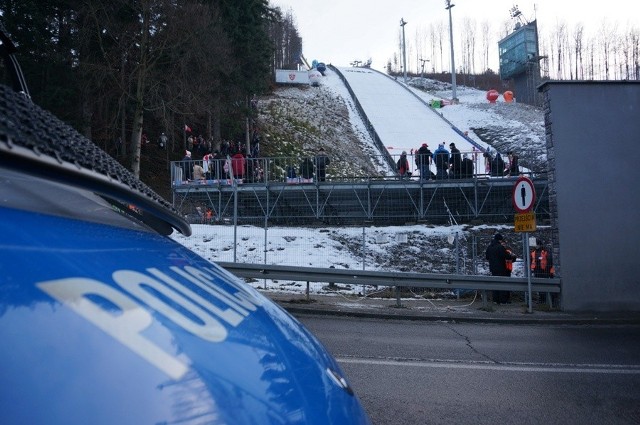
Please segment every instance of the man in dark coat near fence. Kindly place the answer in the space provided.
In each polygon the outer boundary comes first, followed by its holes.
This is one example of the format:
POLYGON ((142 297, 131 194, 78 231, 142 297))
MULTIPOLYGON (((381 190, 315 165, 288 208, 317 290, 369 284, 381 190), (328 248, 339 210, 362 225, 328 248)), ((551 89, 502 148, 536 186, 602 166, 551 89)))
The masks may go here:
MULTIPOLYGON (((490 271, 493 276, 511 276, 511 271, 507 265, 507 261, 514 261, 517 257, 508 250, 503 244, 503 237, 500 233, 496 233, 493 238, 486 251, 486 258, 489 263, 489 267, 490 271)), ((499 304, 505 304, 510 302, 510 291, 493 291, 493 301, 499 304)))
POLYGON ((428 148, 427 143, 423 143, 417 151, 416 155, 415 162, 420 172, 420 180, 429 180, 431 176, 430 168, 432 152, 428 148))
POLYGON ((451 154, 449 158, 449 178, 457 179, 461 178, 462 164, 462 158, 460 150, 456 147, 455 143, 450 143, 449 148, 450 146, 450 152, 451 154))

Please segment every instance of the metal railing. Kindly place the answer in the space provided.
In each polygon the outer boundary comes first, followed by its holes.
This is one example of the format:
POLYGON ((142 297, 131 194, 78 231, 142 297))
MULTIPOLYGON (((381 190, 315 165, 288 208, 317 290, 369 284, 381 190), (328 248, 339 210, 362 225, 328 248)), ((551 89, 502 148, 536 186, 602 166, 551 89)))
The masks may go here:
MULTIPOLYGON (((435 180, 422 180, 415 174, 402 179, 393 171, 385 170, 383 158, 376 164, 375 157, 368 166, 355 167, 345 158, 332 158, 323 181, 319 181, 316 171, 301 169, 299 158, 286 157, 245 159, 242 167, 233 171, 233 160, 172 162, 172 183, 173 205, 193 223, 235 223, 261 225, 267 220, 273 224, 309 224, 320 223, 330 225, 401 224, 427 221, 434 223, 462 223, 477 220, 494 223, 510 222, 513 217, 512 190, 516 177, 489 176, 485 173, 484 162, 479 166, 482 156, 475 152, 476 157, 474 173, 470 178, 435 180), (206 173, 203 179, 185 180, 185 169, 195 165, 202 166, 206 173), (204 214, 211 209, 209 218, 204 214)), ((535 210, 543 221, 548 219, 548 196, 546 176, 532 175, 537 194, 535 210)), ((415 157, 410 154, 408 160, 415 164, 415 157)))
MULTIPOLYGON (((326 268, 298 267, 273 265, 224 262, 217 262, 217 264, 237 276, 245 278, 315 282, 326 282, 368 286, 386 286, 399 288, 408 287, 443 289, 451 290, 455 289, 476 290, 497 290, 519 292, 527 292, 529 288, 528 278, 504 277, 474 275, 391 272, 356 270, 346 270, 326 268)), ((560 293, 561 289, 561 280, 557 278, 548 279, 538 278, 531 278, 531 292, 560 293)), ((396 291, 396 305, 401 306, 399 291, 396 291)), ((483 303, 487 303, 487 297, 483 295, 483 303)))
MULTIPOLYGON (((235 159, 231 158, 220 158, 207 160, 171 161, 171 182, 172 187, 184 185, 229 185, 234 178, 237 184, 265 184, 277 182, 296 183, 348 182, 402 180, 395 167, 389 168, 387 157, 395 165, 400 157, 399 153, 385 155, 371 156, 369 162, 354 164, 350 158, 330 158, 330 164, 326 166, 324 176, 320 177, 314 156, 308 156, 313 167, 308 167, 303 164, 305 157, 266 157, 235 159), (205 175, 203 179, 193 179, 193 169, 196 165, 203 168, 205 175)), ((447 180, 462 180, 496 178, 505 177, 504 172, 492 175, 486 165, 483 153, 479 150, 461 151, 461 156, 466 156, 472 161, 473 170, 468 177, 450 175, 447 180)), ((421 177, 416 163, 417 151, 406 153, 411 172, 403 179, 409 181, 419 181, 421 177)), ((540 173, 534 173, 520 166, 521 174, 535 178, 540 176, 540 173)), ((432 160, 428 167, 430 180, 438 173, 432 160)), ((504 157, 504 167, 509 164, 504 157)))

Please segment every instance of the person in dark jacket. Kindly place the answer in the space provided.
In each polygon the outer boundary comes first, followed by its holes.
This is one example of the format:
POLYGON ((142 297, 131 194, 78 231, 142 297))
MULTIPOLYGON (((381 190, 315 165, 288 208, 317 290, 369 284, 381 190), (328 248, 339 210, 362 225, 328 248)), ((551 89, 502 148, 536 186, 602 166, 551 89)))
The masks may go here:
POLYGON ((505 163, 500 154, 501 153, 496 153, 496 157, 491 160, 491 168, 490 172, 491 176, 496 177, 500 177, 504 176, 505 163))
POLYGON ((299 173, 302 178, 306 180, 310 180, 313 179, 315 168, 313 162, 309 157, 305 157, 302 161, 301 165, 300 166, 299 173))
POLYGON ((461 178, 464 179, 469 179, 473 178, 474 170, 474 163, 472 159, 468 158, 468 154, 464 154, 463 153, 461 178))
POLYGON ((450 146, 450 151, 451 155, 449 159, 449 169, 450 167, 449 177, 455 179, 459 179, 461 176, 462 163, 462 159, 460 150, 456 147, 455 143, 450 143, 449 148, 450 146))
MULTIPOLYGON (((496 233, 486 250, 486 258, 489 263, 489 267, 490 271, 493 276, 504 276, 508 277, 512 274, 508 263, 513 261, 518 257, 509 251, 503 244, 503 237, 500 233, 496 233)), ((510 291, 493 291, 493 301, 499 304, 505 304, 510 302, 510 291)))
POLYGON ((429 180, 431 172, 430 173, 430 168, 432 152, 428 148, 427 143, 423 143, 420 148, 416 152, 416 156, 415 161, 416 165, 420 171, 420 180, 429 180))
POLYGON ((315 158, 315 164, 316 168, 317 180, 321 182, 325 181, 326 177, 326 167, 330 164, 330 160, 322 147, 321 147, 318 152, 315 158))
POLYGON ((185 180, 189 181, 193 179, 193 162, 192 158, 191 153, 189 150, 185 150, 185 155, 182 160, 182 164, 181 165, 183 170, 184 176, 184 180, 185 180))
POLYGON ((223 162, 224 158, 217 149, 210 158, 210 171, 212 179, 219 180, 223 178, 223 162))
POLYGON ((519 169, 518 156, 512 151, 508 151, 509 164, 506 175, 512 177, 517 177, 520 173, 519 174, 519 169))

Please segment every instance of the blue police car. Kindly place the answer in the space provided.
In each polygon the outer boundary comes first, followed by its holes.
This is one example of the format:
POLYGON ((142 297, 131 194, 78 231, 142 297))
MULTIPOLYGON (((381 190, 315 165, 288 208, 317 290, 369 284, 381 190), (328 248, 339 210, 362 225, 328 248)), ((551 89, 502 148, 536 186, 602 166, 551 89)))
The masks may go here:
POLYGON ((309 331, 285 311, 234 276, 168 238, 175 231, 190 235, 190 225, 166 202, 93 143, 32 102, 14 55, 15 47, 0 26, 0 50, 11 78, 10 86, 0 85, 0 394, 0 423, 8 424, 366 424, 370 421, 336 361, 309 331))

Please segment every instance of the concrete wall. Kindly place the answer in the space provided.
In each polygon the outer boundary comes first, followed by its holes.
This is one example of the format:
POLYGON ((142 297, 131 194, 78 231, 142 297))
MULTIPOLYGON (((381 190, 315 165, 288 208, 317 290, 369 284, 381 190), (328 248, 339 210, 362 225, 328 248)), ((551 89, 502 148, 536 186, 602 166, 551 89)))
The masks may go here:
POLYGON ((567 311, 640 311, 640 82, 554 82, 543 83, 539 88, 544 97, 545 118, 554 250, 558 274, 562 281, 561 307, 567 311))

